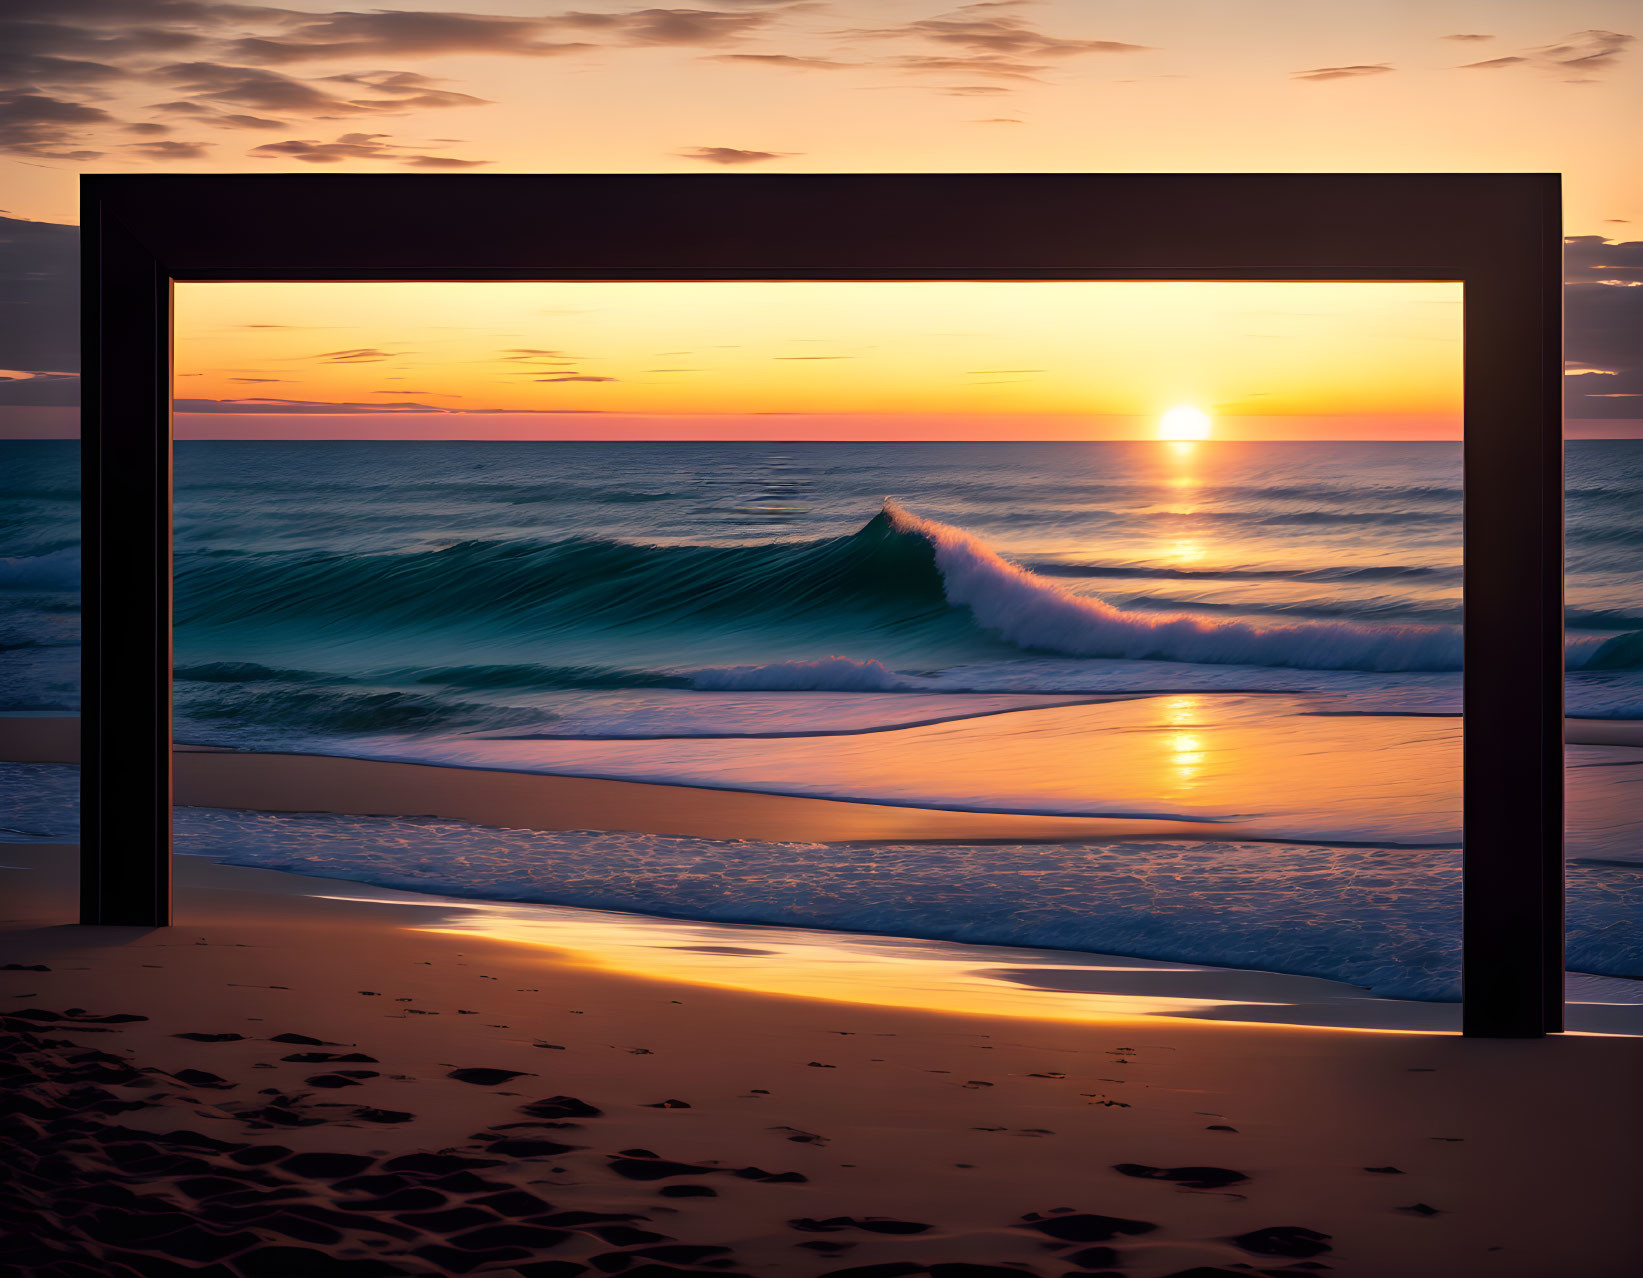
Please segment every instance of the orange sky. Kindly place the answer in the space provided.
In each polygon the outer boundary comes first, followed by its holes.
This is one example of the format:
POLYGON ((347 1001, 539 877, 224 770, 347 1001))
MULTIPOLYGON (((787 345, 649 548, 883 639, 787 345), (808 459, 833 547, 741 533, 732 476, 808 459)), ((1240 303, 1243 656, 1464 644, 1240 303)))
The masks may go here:
POLYGON ((1460 426, 1460 286, 1449 284, 1093 283, 955 283, 191 284, 177 287, 176 390, 182 437, 647 438, 1151 438, 1160 412, 1178 403, 1196 404, 1213 415, 1221 438, 1453 438, 1460 426))
POLYGON ((713 0, 652 7, 626 0, 388 0, 357 7, 295 0, 269 6, 208 1, 101 19, 80 4, 17 0, 19 21, 64 23, 55 45, 32 26, 14 42, 61 60, 19 72, 37 93, 89 107, 40 124, 0 162, 7 211, 54 222, 76 220, 76 171, 323 171, 634 172, 753 166, 772 171, 1564 171, 1570 232, 1597 233, 1613 218, 1643 225, 1643 169, 1636 164, 1643 99, 1638 0, 1376 0, 1372 3, 1196 0, 713 0))
MULTIPOLYGON (((630 0, 387 0, 351 10, 321 0, 8 0, 0 5, 0 435, 74 434, 71 268, 42 272, 23 248, 7 253, 17 224, 77 222, 80 172, 899 172, 1551 171, 1561 173, 1570 243, 1572 433, 1643 431, 1643 9, 1638 0, 700 0, 700 5, 651 7, 630 0)), ((1386 342, 1364 348, 1383 378, 1354 381, 1344 346, 1328 364, 1345 378, 1322 410, 1296 386, 1204 376, 1209 359, 1148 366, 1147 386, 1040 375, 992 399, 933 361, 912 398, 950 417, 978 406, 1003 423, 1001 398, 1046 429, 1057 414, 1148 418, 1162 399, 1194 395, 1248 425, 1245 395, 1289 395, 1305 407, 1279 413, 1286 424, 1324 410, 1375 418, 1453 413, 1453 401, 1418 391, 1386 342)), ((225 378, 205 397, 244 389, 314 386, 313 395, 361 398, 429 379, 373 365, 401 381, 365 385, 325 379, 297 358, 350 347, 440 352, 412 303, 382 306, 401 328, 356 317, 334 335, 282 352, 283 371, 248 346, 200 357, 225 378), (282 376, 289 381, 227 382, 226 377, 282 376)), ((533 383, 483 371, 502 344, 470 356, 467 381, 448 368, 433 404, 482 404, 479 390, 528 390, 604 410, 625 395, 629 413, 694 403, 686 377, 635 364, 617 383, 533 383)), ((911 372, 899 398, 880 383, 873 411, 910 419, 911 372)), ((797 402, 816 399, 825 388, 795 376, 780 384, 797 402)), ((267 414, 236 414, 235 433, 272 429, 267 414)), ((955 361, 953 367, 1040 367, 1041 360, 955 361)), ((871 361, 858 360, 850 394, 866 395, 871 361)), ((569 353, 590 361, 618 358, 618 346, 569 353)), ((749 394, 775 392, 744 365, 749 394)), ((806 335, 783 320, 773 343, 806 335)), ((555 340, 520 339, 518 346, 560 349, 555 340)), ((328 322, 312 313, 295 322, 318 330, 328 322)))

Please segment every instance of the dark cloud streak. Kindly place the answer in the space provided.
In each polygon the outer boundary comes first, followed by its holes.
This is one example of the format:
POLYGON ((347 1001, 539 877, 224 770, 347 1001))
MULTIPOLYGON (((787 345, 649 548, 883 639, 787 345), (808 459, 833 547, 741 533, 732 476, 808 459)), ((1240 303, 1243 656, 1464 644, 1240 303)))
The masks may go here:
POLYGON ((1386 63, 1377 63, 1315 68, 1292 73, 1292 79, 1301 81, 1318 82, 1367 77, 1393 72, 1396 68, 1386 63))
POLYGON ((388 161, 421 168, 460 169, 479 167, 491 161, 424 154, 388 141, 388 135, 376 133, 347 133, 328 143, 312 139, 291 139, 259 145, 246 153, 253 158, 292 159, 311 164, 328 164, 369 161, 388 161))
POLYGON ((679 153, 683 157, 722 166, 737 166, 764 162, 788 157, 797 153, 782 153, 717 146, 698 146, 679 153))

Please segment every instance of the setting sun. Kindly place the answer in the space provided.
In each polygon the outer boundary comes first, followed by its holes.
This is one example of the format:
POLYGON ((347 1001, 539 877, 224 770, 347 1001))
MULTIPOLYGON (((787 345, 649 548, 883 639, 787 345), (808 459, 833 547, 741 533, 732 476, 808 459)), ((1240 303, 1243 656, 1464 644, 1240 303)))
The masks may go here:
POLYGON ((1166 441, 1195 441, 1208 439, 1211 434, 1211 419, 1208 414, 1191 405, 1180 405, 1167 410, 1160 419, 1157 430, 1157 438, 1166 441))

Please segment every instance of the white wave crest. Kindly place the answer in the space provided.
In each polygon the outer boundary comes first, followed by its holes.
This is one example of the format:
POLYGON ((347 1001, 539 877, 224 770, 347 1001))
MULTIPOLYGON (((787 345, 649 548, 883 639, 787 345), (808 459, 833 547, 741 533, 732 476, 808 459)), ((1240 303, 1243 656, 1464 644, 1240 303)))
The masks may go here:
POLYGON ((984 542, 962 529, 919 517, 887 499, 884 511, 898 530, 925 538, 933 547, 948 603, 969 608, 979 625, 1024 648, 1073 656, 1344 670, 1401 671, 1459 670, 1462 656, 1461 632, 1455 627, 1361 625, 1349 623, 1309 623, 1262 626, 1175 614, 1143 614, 1124 611, 1096 596, 1075 594, 1061 585, 1008 562, 984 542))

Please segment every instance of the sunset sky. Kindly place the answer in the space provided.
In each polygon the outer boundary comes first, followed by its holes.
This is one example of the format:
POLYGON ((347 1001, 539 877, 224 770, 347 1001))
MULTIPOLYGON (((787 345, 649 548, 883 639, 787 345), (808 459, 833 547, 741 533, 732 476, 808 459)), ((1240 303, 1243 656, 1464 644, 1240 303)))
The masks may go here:
MULTIPOLYGON (((356 11, 189 0, 5 0, 0 22, 0 435, 73 433, 77 359, 73 322, 78 172, 1261 171, 1561 170, 1566 179, 1571 433, 1639 433, 1643 389, 1643 57, 1638 0, 1384 0, 1373 5, 1272 0, 992 0, 957 6, 933 0, 701 0, 702 8, 651 8, 593 0, 563 10, 536 0, 459 0, 356 11)), ((307 301, 237 285, 183 300, 177 395, 219 401, 179 430, 247 435, 321 424, 241 402, 256 396, 349 405, 402 401, 440 413, 339 411, 351 433, 418 429, 472 435, 481 409, 533 409, 538 434, 564 433, 561 408, 692 422, 755 413, 988 415, 1013 437, 1024 413, 1040 438, 1075 429, 1114 434, 1184 398, 1269 437, 1319 413, 1406 419, 1406 430, 1429 435, 1455 416, 1455 300, 1336 294, 1327 306, 1199 286, 1186 298, 1135 286, 1067 286, 1066 298, 995 304, 980 286, 867 296, 778 305, 713 285, 619 291, 517 286, 449 294, 306 286, 307 301), (565 351, 569 364, 531 366, 510 351, 565 351), (538 380, 568 367, 610 382, 538 380), (805 344, 844 359, 798 361, 805 344), (932 328, 948 306, 965 320, 932 328), (985 369, 1044 369, 996 378, 985 369)))
POLYGON ((1461 399, 1460 287, 1441 284, 1097 283, 719 283, 631 284, 192 284, 177 289, 176 384, 179 434, 194 437, 399 435, 484 437, 1079 438, 1153 436, 1159 415, 1174 404, 1191 403, 1213 414, 1219 437, 1458 437, 1461 399))

